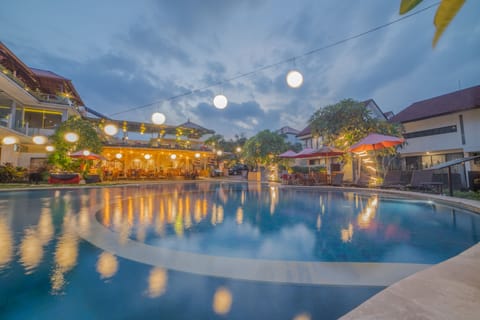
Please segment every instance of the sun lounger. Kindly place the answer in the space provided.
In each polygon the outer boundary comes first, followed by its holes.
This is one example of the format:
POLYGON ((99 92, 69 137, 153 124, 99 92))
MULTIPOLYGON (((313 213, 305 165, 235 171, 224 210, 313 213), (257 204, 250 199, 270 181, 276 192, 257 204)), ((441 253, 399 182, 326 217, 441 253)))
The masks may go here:
POLYGON ((433 170, 416 170, 412 172, 411 183, 406 187, 409 189, 423 191, 430 191, 438 193, 443 193, 443 182, 434 181, 433 176, 433 170))
POLYGON ((398 170, 391 170, 389 171, 388 171, 384 179, 383 184, 379 187, 384 188, 405 189, 408 183, 404 177, 405 177, 405 175, 402 171, 398 170))

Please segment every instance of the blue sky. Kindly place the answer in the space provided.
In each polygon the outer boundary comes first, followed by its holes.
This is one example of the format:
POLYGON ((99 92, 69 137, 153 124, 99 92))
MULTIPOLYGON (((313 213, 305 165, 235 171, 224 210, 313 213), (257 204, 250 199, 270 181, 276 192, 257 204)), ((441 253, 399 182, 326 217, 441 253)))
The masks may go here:
MULTIPOLYGON (((241 1, 211 0, 198 1, 188 0, 101 0, 65 1, 3 0, 0 15, 0 39, 29 66, 49 70, 71 79, 87 106, 114 118, 150 122, 152 112, 161 111, 166 115, 168 124, 179 124, 189 119, 229 138, 241 133, 250 136, 263 129, 274 130, 286 125, 302 130, 315 110, 346 98, 361 100, 373 98, 383 111, 398 112, 414 102, 480 84, 480 6, 477 1, 468 0, 433 50, 431 43, 434 32, 433 20, 436 7, 384 29, 304 57, 309 51, 321 48, 399 18, 398 11, 400 0, 327 0, 245 0, 241 1), (293 67, 304 74, 305 83, 300 89, 290 89, 285 82, 285 75, 293 67), (212 99, 219 92, 229 97, 229 106, 223 110, 214 109, 212 99), (168 98, 202 88, 192 94, 172 100, 168 98), (230 81, 225 80, 254 71, 251 75, 230 81), (262 71, 261 67, 287 61, 262 71)), ((419 9, 437 2, 424 0, 419 9)))

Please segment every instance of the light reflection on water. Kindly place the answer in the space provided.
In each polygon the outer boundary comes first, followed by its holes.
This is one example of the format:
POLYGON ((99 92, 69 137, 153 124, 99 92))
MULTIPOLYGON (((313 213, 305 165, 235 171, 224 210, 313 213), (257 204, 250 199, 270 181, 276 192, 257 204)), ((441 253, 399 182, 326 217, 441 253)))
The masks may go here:
POLYGON ((131 240, 177 250, 223 256, 252 258, 320 261, 346 261, 435 263, 459 252, 476 242, 475 235, 467 225, 477 226, 478 219, 467 215, 461 216, 470 236, 453 224, 449 216, 450 208, 419 201, 403 202, 374 194, 366 194, 280 189, 276 186, 261 187, 257 185, 206 184, 194 188, 187 185, 174 188, 144 189, 123 199, 108 189, 103 190, 103 195, 106 200, 117 199, 116 201, 105 202, 104 208, 97 213, 97 220, 118 234, 121 243, 131 240), (438 244, 431 235, 437 232, 445 233, 446 249, 438 250, 438 244), (431 231, 432 221, 438 221, 439 230, 431 231), (437 207, 442 209, 444 213, 438 214, 437 207))
MULTIPOLYGON (((339 193, 310 190, 283 189, 275 186, 263 187, 257 185, 204 183, 197 185, 180 185, 59 191, 46 191, 18 195, 0 194, 0 287, 7 288, 4 284, 28 282, 34 277, 45 278, 48 288, 44 294, 55 296, 67 296, 87 282, 93 290, 102 284, 114 287, 119 282, 127 288, 132 287, 131 278, 135 279, 136 290, 132 295, 150 300, 161 299, 177 295, 179 279, 186 276, 158 267, 146 266, 144 272, 130 273, 141 265, 118 257, 109 252, 94 248, 78 237, 77 230, 84 234, 91 232, 91 215, 117 235, 118 243, 124 244, 131 239, 152 245, 206 254, 253 258, 321 261, 438 262, 462 251, 477 242, 478 216, 437 204, 411 201, 406 203, 373 194, 339 193)), ((224 282, 218 281, 208 285, 194 286, 189 289, 208 297, 204 302, 212 314, 223 316, 232 313, 239 301, 247 301, 224 282)), ((306 307, 292 309, 290 319, 309 319, 313 311, 306 307)), ((0 299, 0 311, 8 305, 0 299)), ((254 293, 245 288, 246 296, 254 293)), ((4 296, 9 292, 0 290, 4 296)))

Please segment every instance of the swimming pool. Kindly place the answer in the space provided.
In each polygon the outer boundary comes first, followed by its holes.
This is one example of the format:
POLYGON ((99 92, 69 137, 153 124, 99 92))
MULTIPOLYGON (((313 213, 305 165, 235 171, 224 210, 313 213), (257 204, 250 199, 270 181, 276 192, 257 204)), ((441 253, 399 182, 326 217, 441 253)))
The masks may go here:
POLYGON ((243 319, 334 319, 346 313, 391 283, 409 274, 454 256, 478 242, 479 215, 440 203, 368 192, 328 190, 317 188, 292 188, 244 183, 200 182, 126 186, 120 187, 0 192, 0 319, 47 319, 61 314, 70 319, 211 319, 220 318, 243 319))

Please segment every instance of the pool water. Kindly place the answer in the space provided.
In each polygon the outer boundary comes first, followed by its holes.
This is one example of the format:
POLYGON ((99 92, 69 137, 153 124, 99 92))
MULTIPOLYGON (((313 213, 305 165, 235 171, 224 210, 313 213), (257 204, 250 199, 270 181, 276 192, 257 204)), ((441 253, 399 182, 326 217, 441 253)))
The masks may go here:
POLYGON ((48 319, 59 316, 72 319, 337 319, 385 287, 367 277, 360 285, 353 277, 347 281, 342 274, 331 276, 332 269, 320 269, 320 274, 308 276, 298 268, 327 268, 333 263, 336 269, 358 268, 367 274, 371 265, 400 269, 404 266, 426 266, 448 259, 477 243, 480 217, 472 212, 438 203, 376 194, 314 189, 284 188, 257 184, 200 182, 192 183, 141 185, 121 187, 0 192, 0 319, 48 319))

